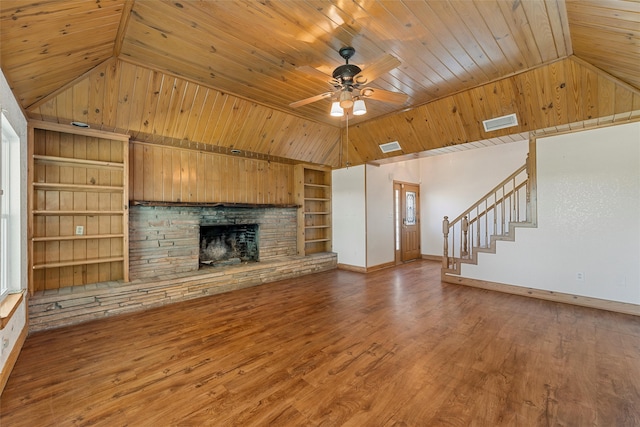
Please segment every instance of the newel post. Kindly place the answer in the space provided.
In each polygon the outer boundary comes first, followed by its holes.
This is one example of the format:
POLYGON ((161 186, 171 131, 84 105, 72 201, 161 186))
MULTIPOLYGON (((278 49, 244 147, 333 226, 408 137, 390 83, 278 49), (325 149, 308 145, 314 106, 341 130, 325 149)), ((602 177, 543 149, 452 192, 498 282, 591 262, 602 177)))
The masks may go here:
POLYGON ((448 241, 449 227, 449 223, 448 216, 444 216, 442 227, 444 238, 443 256, 442 263, 443 268, 447 269, 449 267, 448 252, 448 241))
POLYGON ((525 165, 525 169, 527 176, 526 187, 526 216, 525 221, 531 221, 531 205, 530 200, 531 190, 530 186, 531 178, 531 169, 530 156, 528 152, 527 155, 525 165))
POLYGON ((462 256, 466 257, 469 255, 468 248, 468 230, 469 224, 468 217, 465 215, 462 220, 462 225, 461 225, 463 233, 463 237, 462 256))

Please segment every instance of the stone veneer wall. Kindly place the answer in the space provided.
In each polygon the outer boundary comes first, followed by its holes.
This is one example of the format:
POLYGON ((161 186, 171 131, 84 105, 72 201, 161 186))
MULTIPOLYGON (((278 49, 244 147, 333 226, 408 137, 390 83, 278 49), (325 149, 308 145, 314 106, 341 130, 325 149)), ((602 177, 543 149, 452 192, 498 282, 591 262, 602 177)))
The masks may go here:
POLYGON ((260 262, 298 254, 297 247, 296 227, 297 211, 295 207, 290 208, 270 207, 163 207, 131 206, 129 216, 129 235, 130 279, 157 277, 165 275, 195 271, 199 270, 199 225, 238 224, 259 224, 259 243, 260 262))
POLYGON ((132 206, 130 213, 130 282, 113 281, 41 291, 29 298, 29 332, 41 331, 202 297, 337 268, 337 254, 328 252, 302 256, 297 255, 296 208, 178 207, 154 207, 132 206), (199 225, 229 224, 233 222, 259 224, 260 262, 213 268, 198 269, 199 225))
POLYGON ((164 275, 160 277, 133 280, 128 283, 118 282, 105 282, 80 286, 48 290, 37 293, 29 299, 29 332, 36 332, 132 312, 148 309, 195 298, 204 297, 276 281, 334 269, 337 267, 337 255, 333 253, 320 253, 307 256, 293 256, 261 262, 207 269, 187 273, 164 275))

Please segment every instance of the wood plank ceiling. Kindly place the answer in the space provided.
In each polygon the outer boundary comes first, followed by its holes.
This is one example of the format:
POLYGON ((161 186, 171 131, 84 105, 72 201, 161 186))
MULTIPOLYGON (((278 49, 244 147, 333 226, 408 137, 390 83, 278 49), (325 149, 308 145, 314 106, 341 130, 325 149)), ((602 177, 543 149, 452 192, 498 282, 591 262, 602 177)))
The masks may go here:
POLYGON ((232 148, 250 156, 326 164, 335 167, 390 158, 379 150, 378 144, 398 140, 403 148, 402 155, 533 131, 543 132, 567 126, 580 126, 586 121, 617 121, 635 119, 640 109, 640 48, 640 3, 622 0, 556 0, 408 1, 388 0, 169 1, 118 0, 56 1, 4 0, 0 3, 0 66, 29 118, 65 123, 75 120, 89 123, 92 128, 128 133, 134 140, 229 152, 232 148), (292 109, 289 103, 333 90, 329 82, 306 70, 310 67, 328 75, 345 61, 336 52, 346 45, 357 49, 350 62, 364 69, 391 55, 401 64, 368 83, 368 87, 407 94, 407 101, 400 105, 366 98, 367 115, 349 118, 349 133, 344 119, 329 117, 330 98, 292 109), (509 130, 485 132, 481 120, 515 112, 520 124, 509 130))

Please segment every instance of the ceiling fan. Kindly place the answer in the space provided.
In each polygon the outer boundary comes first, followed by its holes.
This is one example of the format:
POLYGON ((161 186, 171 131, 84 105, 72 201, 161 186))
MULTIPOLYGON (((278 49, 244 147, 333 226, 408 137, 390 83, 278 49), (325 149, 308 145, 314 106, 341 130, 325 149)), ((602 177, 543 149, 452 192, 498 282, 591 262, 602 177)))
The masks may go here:
POLYGON ((354 115, 365 114, 364 99, 369 99, 398 104, 403 104, 408 98, 407 94, 365 86, 381 75, 387 73, 400 65, 400 61, 391 55, 386 55, 376 61, 364 70, 353 64, 349 64, 349 60, 355 53, 355 49, 349 46, 341 48, 338 52, 346 63, 337 67, 333 72, 331 76, 310 66, 302 66, 297 68, 310 76, 329 83, 333 88, 333 90, 291 103, 289 107, 296 108, 327 98, 333 98, 331 116, 343 116, 343 110, 352 109, 354 115))

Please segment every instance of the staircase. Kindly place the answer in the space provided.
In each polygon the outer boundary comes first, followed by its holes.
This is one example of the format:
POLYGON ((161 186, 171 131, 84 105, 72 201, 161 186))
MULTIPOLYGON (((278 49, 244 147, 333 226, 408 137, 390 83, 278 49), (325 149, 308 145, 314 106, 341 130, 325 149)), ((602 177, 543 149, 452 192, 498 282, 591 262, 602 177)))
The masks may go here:
POLYGON ((478 264, 478 253, 496 253, 496 241, 515 241, 515 230, 520 227, 536 227, 535 166, 528 156, 525 163, 451 222, 446 215, 443 221, 443 231, 444 239, 442 265, 442 275, 460 275, 461 265, 465 263, 470 264, 478 264))

